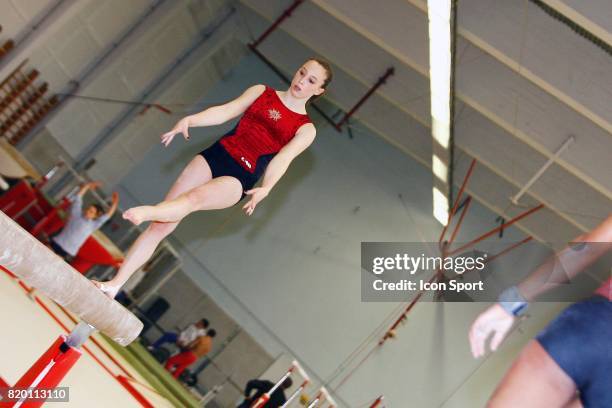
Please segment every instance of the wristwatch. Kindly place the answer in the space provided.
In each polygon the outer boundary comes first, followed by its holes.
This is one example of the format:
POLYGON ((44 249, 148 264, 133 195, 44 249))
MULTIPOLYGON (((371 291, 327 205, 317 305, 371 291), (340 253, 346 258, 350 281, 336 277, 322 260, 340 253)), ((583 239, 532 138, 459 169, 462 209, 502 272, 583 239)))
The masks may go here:
POLYGON ((528 302, 526 300, 521 294, 517 286, 512 286, 503 291, 499 296, 498 301, 501 307, 505 310, 510 314, 514 316, 519 316, 523 315, 526 311, 528 306, 528 302))

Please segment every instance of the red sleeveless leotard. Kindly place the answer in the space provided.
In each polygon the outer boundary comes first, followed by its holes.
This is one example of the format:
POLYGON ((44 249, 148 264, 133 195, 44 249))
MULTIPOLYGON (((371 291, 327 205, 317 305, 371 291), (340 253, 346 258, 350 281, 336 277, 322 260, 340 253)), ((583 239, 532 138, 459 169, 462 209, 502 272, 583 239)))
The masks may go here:
POLYGON ((285 106, 282 102, 274 89, 266 86, 265 90, 248 108, 240 120, 234 132, 223 137, 220 142, 227 152, 247 171, 251 173, 261 173, 270 161, 295 135, 298 129, 303 125, 310 122, 308 115, 296 113, 285 106))

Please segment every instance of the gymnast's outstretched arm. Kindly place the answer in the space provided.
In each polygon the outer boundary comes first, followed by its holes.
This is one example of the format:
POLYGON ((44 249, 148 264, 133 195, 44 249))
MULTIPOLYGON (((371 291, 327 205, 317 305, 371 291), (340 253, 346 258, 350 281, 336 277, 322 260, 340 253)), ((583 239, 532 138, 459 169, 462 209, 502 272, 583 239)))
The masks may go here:
POLYGON ((280 150, 270 162, 264 174, 262 185, 245 192, 251 198, 243 207, 248 216, 252 214, 257 204, 267 196, 273 187, 285 173, 292 161, 312 144, 316 135, 316 130, 313 124, 308 123, 301 126, 292 140, 280 150))
POLYGON ((201 127, 219 125, 237 117, 246 111, 246 110, 265 90, 265 85, 258 84, 250 87, 241 95, 237 98, 227 103, 220 105, 208 108, 198 113, 184 117, 168 132, 164 133, 161 137, 162 143, 167 147, 175 136, 181 132, 187 141, 190 137, 188 129, 191 127, 201 127))

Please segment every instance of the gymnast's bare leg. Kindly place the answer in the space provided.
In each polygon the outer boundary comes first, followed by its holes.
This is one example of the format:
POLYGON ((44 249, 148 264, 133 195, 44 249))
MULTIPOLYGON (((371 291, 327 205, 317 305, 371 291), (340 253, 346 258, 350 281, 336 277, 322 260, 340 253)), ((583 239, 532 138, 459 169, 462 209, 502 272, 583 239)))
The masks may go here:
POLYGON ((111 280, 103 283, 92 281, 99 287, 107 293, 110 297, 114 297, 120 288, 134 272, 144 264, 152 255, 159 243, 175 229, 182 218, 190 212, 197 210, 216 209, 230 207, 239 201, 242 193, 242 187, 237 179, 230 177, 221 177, 213 179, 209 165, 201 155, 197 155, 185 168, 160 205, 177 199, 182 203, 188 203, 181 207, 181 211, 174 216, 170 222, 152 222, 138 238, 129 250, 125 259, 115 277, 111 280))
POLYGON ((252 114, 243 116, 240 120, 232 147, 228 150, 219 142, 202 152, 187 167, 170 191, 163 202, 153 206, 140 206, 127 210, 122 216, 137 225, 146 221, 153 222, 129 250, 127 257, 117 274, 110 282, 95 284, 112 297, 134 272, 148 260, 161 240, 173 231, 184 217, 195 211, 227 208, 237 203, 244 193, 250 197, 243 208, 247 215, 251 215, 258 203, 265 198, 273 187, 285 173, 292 161, 314 141, 316 130, 306 111, 306 104, 310 98, 322 95, 332 78, 331 68, 327 62, 314 58, 306 61, 295 74, 290 87, 283 93, 261 84, 252 86, 236 99, 222 105, 214 106, 196 114, 187 116, 177 122, 173 129, 161 136, 162 145, 168 146, 179 133, 189 141, 189 128, 220 125, 243 114, 250 108, 252 114), (272 156, 269 162, 259 160, 260 153, 249 151, 249 146, 262 143, 272 156), (265 120, 271 128, 261 133, 241 131, 265 120), (220 177, 212 178, 211 163, 220 177), (263 179, 261 186, 253 187, 259 178, 263 179))

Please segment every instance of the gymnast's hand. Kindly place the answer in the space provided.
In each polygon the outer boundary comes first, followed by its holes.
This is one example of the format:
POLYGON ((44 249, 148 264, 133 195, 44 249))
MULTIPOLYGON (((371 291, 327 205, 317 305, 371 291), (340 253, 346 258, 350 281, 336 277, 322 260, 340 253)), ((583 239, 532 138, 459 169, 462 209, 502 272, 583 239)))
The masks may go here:
POLYGON ((496 351, 498 347, 507 334, 514 323, 515 317, 504 310, 499 304, 495 304, 479 315, 472 325, 469 334, 469 339, 472 353, 475 358, 483 356, 486 351, 485 345, 487 340, 492 333, 493 335, 490 345, 492 351, 496 351))
POLYGON ((171 143, 173 139, 177 134, 182 133, 185 139, 185 140, 189 140, 190 136, 188 131, 189 127, 189 120, 187 116, 177 122, 171 131, 164 133, 161 137, 162 144, 166 147, 171 143))
POLYGON ((247 215, 251 216, 257 204, 261 201, 268 195, 270 190, 265 187, 258 187, 252 189, 245 192, 245 194, 251 196, 250 200, 246 203, 243 207, 247 215))

